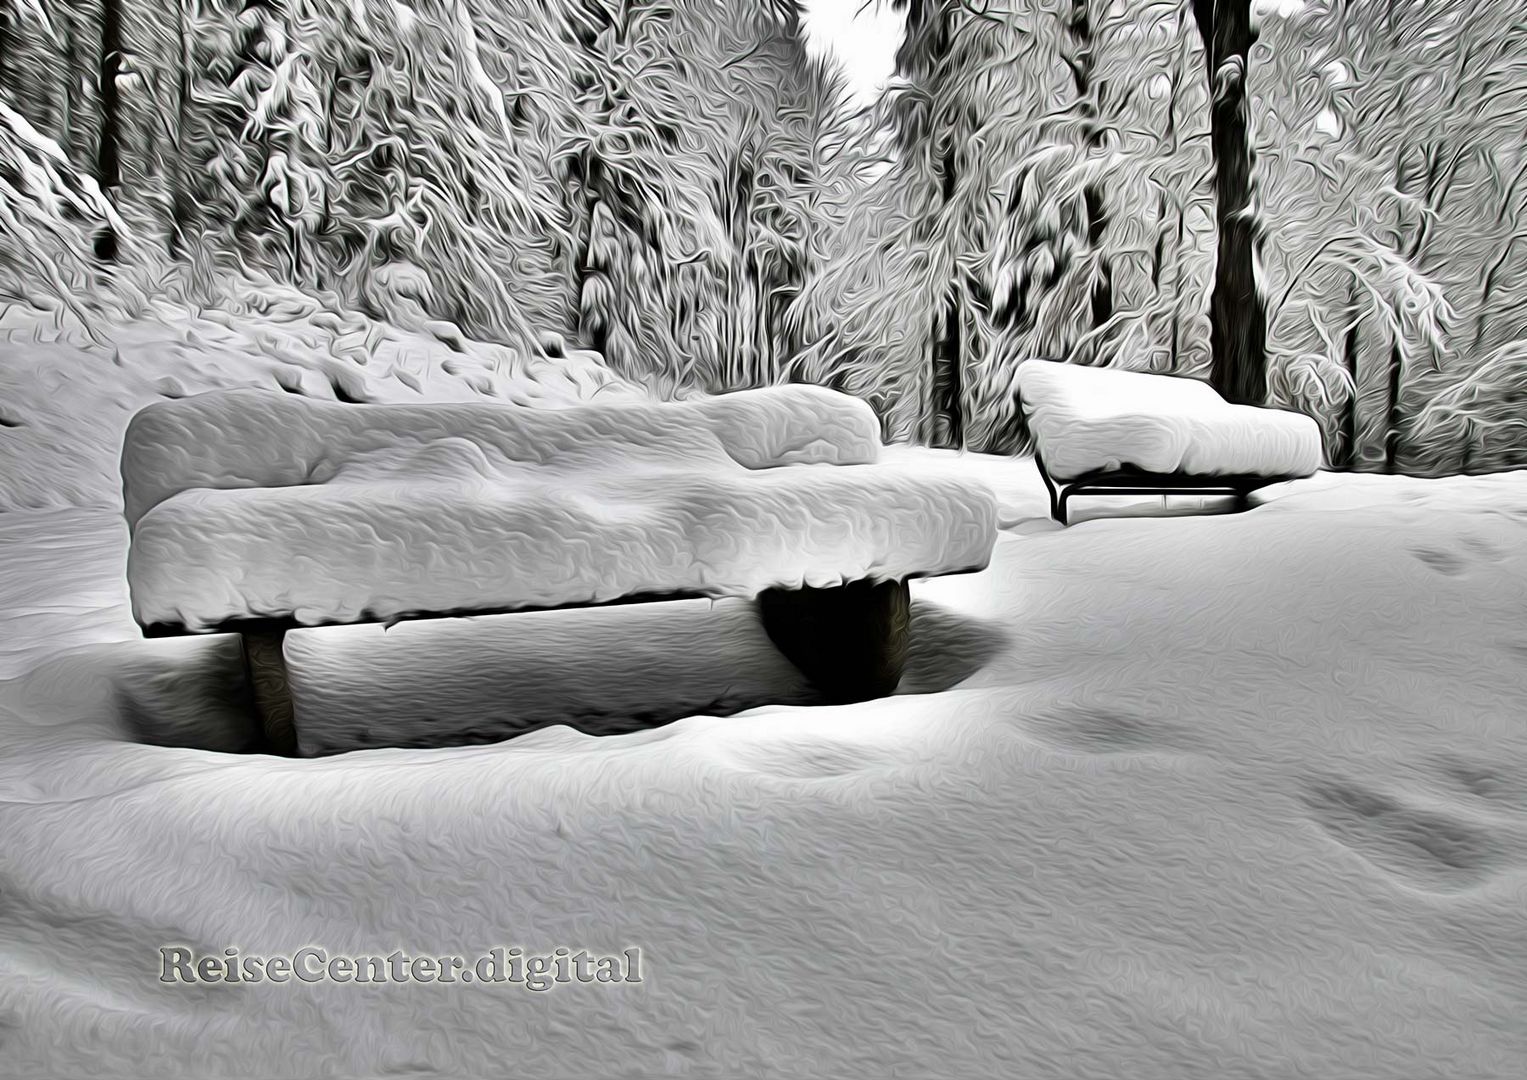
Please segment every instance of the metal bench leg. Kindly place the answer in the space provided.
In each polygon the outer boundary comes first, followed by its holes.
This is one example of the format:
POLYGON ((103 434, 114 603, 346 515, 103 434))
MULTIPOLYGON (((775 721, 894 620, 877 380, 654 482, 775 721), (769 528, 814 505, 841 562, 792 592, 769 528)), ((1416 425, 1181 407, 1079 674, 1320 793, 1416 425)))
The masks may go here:
POLYGON ((268 752, 285 756, 294 756, 296 752, 294 712, 283 649, 285 629, 246 631, 241 634, 247 674, 266 737, 268 752))
POLYGON ((1039 453, 1036 448, 1034 456, 1035 463, 1049 496, 1052 518, 1063 525, 1066 525, 1066 501, 1070 493, 1069 490, 1061 490, 1050 476, 1039 453))
POLYGON ((905 665, 909 635, 910 597, 907 582, 859 580, 838 587, 765 590, 757 599, 764 628, 778 649, 832 702, 845 703, 885 696, 895 692, 905 665))

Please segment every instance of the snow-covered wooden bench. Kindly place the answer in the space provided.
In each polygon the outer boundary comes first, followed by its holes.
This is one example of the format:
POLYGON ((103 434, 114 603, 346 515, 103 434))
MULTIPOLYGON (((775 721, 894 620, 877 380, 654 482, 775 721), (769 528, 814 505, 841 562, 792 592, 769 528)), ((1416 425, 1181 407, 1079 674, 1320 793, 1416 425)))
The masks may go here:
POLYGON ((815 387, 792 386, 731 394, 692 402, 598 405, 548 412, 492 403, 376 405, 330 403, 261 390, 222 391, 148 405, 129 424, 122 457, 125 514, 132 531, 127 573, 134 616, 148 636, 229 631, 242 633, 256 699, 273 745, 290 747, 294 720, 281 645, 290 627, 504 612, 675 597, 757 596, 765 628, 780 650, 833 700, 857 700, 894 691, 906 654, 909 578, 984 568, 997 535, 995 498, 984 486, 877 463, 879 423, 863 401, 815 387))
POLYGON ((1322 440, 1317 422, 1301 413, 1229 404, 1212 387, 1196 379, 1075 365, 1035 359, 1019 365, 1015 387, 1035 442, 1035 459, 1050 495, 1052 517, 1065 525, 1068 499, 1079 494, 1223 494, 1235 497, 1236 509, 1247 509, 1251 492, 1273 483, 1314 474, 1322 463, 1322 440))

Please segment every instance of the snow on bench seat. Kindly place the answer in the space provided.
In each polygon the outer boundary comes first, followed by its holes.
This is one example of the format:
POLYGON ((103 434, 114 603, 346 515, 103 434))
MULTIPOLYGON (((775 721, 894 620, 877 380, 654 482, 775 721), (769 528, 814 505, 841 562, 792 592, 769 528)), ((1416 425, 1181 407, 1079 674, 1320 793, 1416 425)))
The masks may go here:
POLYGON ((1302 477, 1315 474, 1322 462, 1322 443, 1318 423, 1301 413, 1229 404, 1210 385, 1197 379, 1082 366, 1044 360, 1029 360, 1018 366, 1017 390, 1046 471, 1056 481, 1070 481, 1093 473, 1125 470, 1158 475, 1302 477))
POLYGON ((347 405, 253 390, 222 391, 149 406, 130 423, 123 454, 125 509, 133 533, 127 569, 134 614, 140 625, 202 631, 236 620, 287 619, 306 626, 418 615, 600 603, 641 594, 753 595, 770 588, 822 587, 984 568, 996 537, 995 499, 984 485, 877 464, 880 428, 869 406, 847 395, 796 385, 682 403, 597 405, 550 412, 497 404, 347 405))

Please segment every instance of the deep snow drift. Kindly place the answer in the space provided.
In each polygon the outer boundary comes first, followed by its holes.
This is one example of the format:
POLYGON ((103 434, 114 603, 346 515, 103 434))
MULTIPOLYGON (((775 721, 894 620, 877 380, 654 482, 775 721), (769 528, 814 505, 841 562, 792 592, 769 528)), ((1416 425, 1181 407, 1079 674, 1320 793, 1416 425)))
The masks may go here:
MULTIPOLYGON (((1518 1077, 1527 1046, 1527 473, 1443 481, 1324 476, 1267 490, 1249 514, 1097 520, 1054 527, 1031 462, 891 451, 908 469, 983 479, 997 488, 1005 533, 986 572, 914 583, 915 653, 903 695, 847 707, 775 706, 601 738, 556 725, 492 747, 371 751, 300 762, 147 743, 235 746, 251 720, 217 692, 238 661, 227 637, 136 641, 122 577, 126 528, 114 508, 0 513, 0 674, 21 676, 0 687, 0 1072, 10 1075, 718 1075, 1518 1077), (316 944, 334 953, 474 953, 498 946, 644 951, 641 985, 560 985, 541 995, 515 985, 159 984, 159 946, 270 955, 316 944)), ((337 725, 388 724, 434 695, 454 695, 469 739, 565 720, 592 730, 630 729, 644 717, 811 698, 738 602, 673 604, 332 632, 312 667, 337 725)))

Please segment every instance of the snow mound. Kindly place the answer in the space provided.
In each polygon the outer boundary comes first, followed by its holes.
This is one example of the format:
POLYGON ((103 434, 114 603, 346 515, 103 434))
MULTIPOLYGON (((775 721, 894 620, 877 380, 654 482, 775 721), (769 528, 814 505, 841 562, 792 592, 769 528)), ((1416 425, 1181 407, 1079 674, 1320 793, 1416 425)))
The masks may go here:
POLYGON ((860 578, 886 580, 985 567, 997 532, 995 498, 982 483, 878 464, 878 422, 863 401, 817 388, 795 385, 684 403, 619 405, 540 411, 484 404, 344 406, 255 391, 228 391, 150 406, 132 420, 123 451, 124 503, 133 534, 127 575, 138 622, 202 629, 233 619, 293 616, 308 625, 415 614, 599 603, 639 594, 752 595, 768 587, 829 586, 860 578))
POLYGON ((1057 479, 1070 480, 1091 472, 1127 468, 1152 473, 1206 475, 1311 476, 1322 466, 1322 445, 1319 426, 1312 418, 1299 413, 1229 404, 1207 384, 1198 380, 1032 359, 1019 366, 1016 385, 1046 468, 1057 479))
POLYGON ((602 403, 648 400, 648 393, 607 369, 596 352, 560 347, 544 355, 495 344, 406 330, 358 315, 318 309, 312 301, 295 295, 265 310, 185 309, 163 302, 131 322, 98 326, 88 336, 77 328, 56 325, 43 313, 17 306, 0 311, 0 511, 67 506, 113 506, 120 497, 119 461, 125 427, 136 411, 151 403, 228 388, 251 387, 330 402, 494 401, 551 410, 597 400, 602 403))

